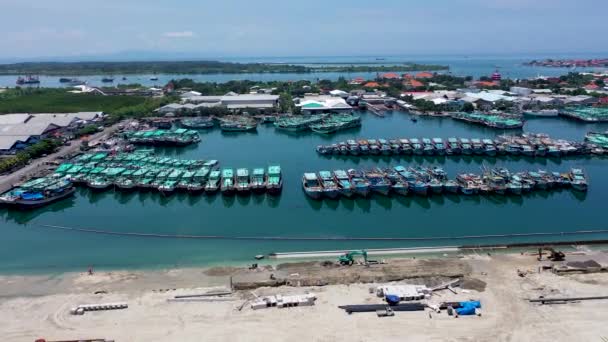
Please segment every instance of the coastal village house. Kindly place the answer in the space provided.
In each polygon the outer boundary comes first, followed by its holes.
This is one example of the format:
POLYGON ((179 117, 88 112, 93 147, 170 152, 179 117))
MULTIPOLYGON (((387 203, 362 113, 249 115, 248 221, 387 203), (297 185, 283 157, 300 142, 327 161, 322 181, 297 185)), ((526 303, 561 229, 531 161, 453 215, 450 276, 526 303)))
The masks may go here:
POLYGON ((45 113, 31 114, 27 113, 9 114, 0 115, 0 154, 13 154, 47 137, 53 136, 56 137, 68 135, 87 124, 101 120, 103 117, 103 112, 81 112, 77 113, 45 113))

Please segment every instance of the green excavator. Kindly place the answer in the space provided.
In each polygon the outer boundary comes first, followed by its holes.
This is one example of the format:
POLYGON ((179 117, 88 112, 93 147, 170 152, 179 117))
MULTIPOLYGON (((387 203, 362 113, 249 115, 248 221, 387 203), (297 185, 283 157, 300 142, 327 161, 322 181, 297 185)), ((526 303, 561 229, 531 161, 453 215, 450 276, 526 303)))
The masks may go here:
POLYGON ((351 251, 339 256, 338 261, 341 265, 347 265, 349 266, 353 264, 355 260, 355 256, 361 255, 363 258, 365 264, 369 263, 368 262, 367 255, 367 251, 365 250, 354 250, 356 251, 351 251))

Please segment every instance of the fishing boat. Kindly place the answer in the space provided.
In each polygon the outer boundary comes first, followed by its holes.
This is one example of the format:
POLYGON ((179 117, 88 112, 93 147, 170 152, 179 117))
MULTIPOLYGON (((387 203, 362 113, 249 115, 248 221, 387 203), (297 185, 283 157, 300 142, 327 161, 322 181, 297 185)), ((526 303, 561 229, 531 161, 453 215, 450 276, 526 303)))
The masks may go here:
POLYGON ((97 177, 90 178, 86 183, 88 187, 95 191, 103 191, 108 189, 112 184, 113 183, 106 178, 101 176, 95 176, 97 177))
POLYGON ((180 126, 185 128, 192 129, 206 129, 213 128, 214 126, 214 122, 211 118, 207 117, 195 117, 197 118, 181 119, 180 122, 180 126))
POLYGON ((229 168, 224 168, 221 172, 221 179, 220 190, 223 195, 233 195, 235 190, 235 186, 234 173, 233 169, 229 168))
POLYGON ((178 181, 174 179, 167 179, 161 184, 156 188, 164 195, 170 195, 174 193, 175 192, 178 181))
POLYGON ((282 117, 278 119, 273 123, 276 129, 294 132, 302 131, 310 129, 310 125, 321 123, 325 115, 313 115, 309 116, 292 116, 282 117))
POLYGON ((460 145, 460 144, 457 138, 451 137, 453 138, 448 138, 446 152, 446 154, 451 154, 460 155, 462 151, 460 145))
POLYGON ((378 139, 378 143, 380 147, 380 153, 383 155, 391 155, 392 153, 392 149, 387 140, 385 139, 378 139))
POLYGON ((178 190, 185 191, 190 191, 190 187, 193 186, 192 192, 196 192, 194 188, 195 186, 200 188, 196 189, 198 191, 202 190, 204 184, 200 183, 194 184, 194 176, 196 173, 195 171, 185 170, 176 186, 177 191, 178 190))
POLYGON ((467 138, 461 138, 460 141, 461 151, 463 155, 469 155, 473 154, 473 148, 469 139, 467 138))
POLYGON ((415 138, 409 139, 410 142, 412 147, 413 153, 413 154, 418 155, 423 155, 424 153, 424 148, 419 139, 415 138))
POLYGON ((340 195, 348 197, 352 197, 354 193, 354 188, 346 171, 342 170, 333 170, 334 179, 337 184, 339 189, 340 195))
POLYGON ((370 193, 371 189, 371 183, 365 178, 363 173, 357 170, 349 169, 347 172, 351 183, 353 187, 354 193, 363 197, 367 197, 370 193))
POLYGON ((400 149, 402 154, 409 155, 410 155, 413 153, 413 149, 408 139, 399 139, 400 149))
POLYGON ((281 167, 278 165, 272 165, 268 167, 266 182, 265 184, 267 192, 271 195, 277 195, 281 193, 282 189, 283 181, 281 167))
POLYGON ((133 190, 137 187, 137 183, 132 179, 125 175, 121 177, 117 178, 114 182, 116 188, 122 191, 129 191, 133 190))
POLYGON ((245 168, 239 168, 236 172, 236 183, 235 188, 237 193, 240 194, 247 194, 251 190, 250 183, 250 179, 249 170, 245 168))
POLYGON ((330 199, 336 199, 340 196, 341 192, 330 171, 318 171, 318 177, 320 181, 323 188, 323 196, 324 196, 330 199))
POLYGON ((521 154, 524 156, 530 157, 534 157, 536 152, 534 148, 527 144, 523 144, 520 148, 521 148, 521 154))
POLYGON ((576 168, 572 168, 569 173, 570 179, 570 183, 573 189, 579 191, 586 192, 588 188, 588 186, 587 179, 583 170, 581 169, 576 168))
POLYGON ((361 149, 361 154, 365 155, 370 154, 369 143, 367 140, 363 139, 356 142, 359 144, 359 149, 361 149))
POLYGON ((187 186, 187 190, 192 193, 197 193, 202 191, 205 189, 205 185, 209 177, 211 170, 209 166, 204 166, 199 169, 195 171, 190 182, 187 186))
POLYGON ((471 139, 471 142, 473 153, 477 155, 483 155, 485 150, 483 144, 480 139, 474 138, 475 139, 471 139))
POLYGON ((490 156, 496 156, 497 154, 497 150, 494 141, 490 139, 482 139, 482 143, 484 147, 484 154, 490 156))
POLYGON ((61 200, 74 195, 75 189, 69 180, 58 178, 48 178, 44 177, 31 180, 0 195, 0 205, 11 207, 22 210, 32 209, 44 206, 61 200))
POLYGON ((451 180, 446 180, 443 184, 443 189, 448 193, 457 194, 460 190, 460 186, 457 181, 451 180))
POLYGON ((559 111, 556 109, 543 109, 539 110, 527 110, 523 111, 523 115, 527 116, 538 117, 556 117, 559 115, 559 111))
POLYGON ((369 145, 370 154, 374 155, 378 155, 381 153, 380 146, 380 145, 376 139, 369 139, 367 141, 369 145))
POLYGON ((389 142, 392 154, 397 155, 399 155, 401 152, 401 145, 397 139, 390 139, 389 142))
POLYGON ((208 193, 214 193, 218 191, 220 187, 221 177, 221 172, 217 170, 214 170, 210 172, 208 180, 204 187, 204 191, 208 193))
POLYGON ((347 144, 348 150, 350 154, 356 156, 360 154, 361 153, 361 149, 359 145, 355 140, 351 139, 352 140, 347 140, 347 144))
POLYGON ((384 170, 386 178, 390 181, 391 185, 391 190, 398 195, 407 196, 409 192, 409 186, 407 182, 402 178, 398 171, 394 168, 390 169, 391 168, 384 170))
POLYGON ((263 192, 266 188, 265 183, 265 172, 264 168, 254 168, 251 176, 250 185, 251 191, 255 193, 259 193, 263 192))
POLYGON ((23 85, 40 84, 40 80, 39 80, 38 76, 27 75, 26 77, 18 77, 16 81, 16 84, 19 85, 23 85))
POLYGON ((433 144, 435 149, 435 153, 439 155, 445 155, 446 153, 446 147, 442 139, 440 138, 433 138, 432 141, 433 144))
POLYGON ((242 132, 253 131, 257 130, 257 123, 255 122, 235 122, 225 121, 220 124, 221 131, 226 132, 242 132))
POLYGON ((361 117, 348 114, 337 114, 323 120, 323 122, 310 125, 310 128, 313 132, 323 134, 329 134, 334 133, 341 130, 344 130, 361 126, 361 117))
POLYGON ((432 139, 424 138, 422 139, 423 149, 423 154, 426 155, 432 155, 435 153, 435 149, 431 140, 432 139))
POLYGON ((443 182, 437 179, 432 179, 427 183, 430 191, 434 194, 441 194, 443 191, 443 182))
POLYGON ((306 194, 313 199, 321 199, 323 196, 323 188, 321 184, 320 180, 315 173, 304 173, 302 180, 302 185, 304 190, 306 194))
POLYGON ((114 78, 112 77, 103 77, 101 80, 102 83, 112 83, 114 82, 114 78))
POLYGON ((375 170, 369 172, 365 172, 365 176, 370 183, 371 190, 382 195, 387 196, 389 195, 391 188, 391 183, 385 178, 384 174, 375 170))

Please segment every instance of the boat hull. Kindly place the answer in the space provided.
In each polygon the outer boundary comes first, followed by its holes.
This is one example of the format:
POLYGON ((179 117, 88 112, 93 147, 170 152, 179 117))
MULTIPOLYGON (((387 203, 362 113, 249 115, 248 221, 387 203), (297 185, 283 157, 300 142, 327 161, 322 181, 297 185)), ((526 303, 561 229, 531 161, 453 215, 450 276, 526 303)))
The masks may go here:
POLYGON ((39 200, 31 201, 18 200, 14 201, 7 202, 3 201, 2 204, 6 206, 14 208, 20 210, 29 210, 42 207, 67 198, 73 196, 76 190, 75 188, 71 188, 67 190, 56 196, 39 200))

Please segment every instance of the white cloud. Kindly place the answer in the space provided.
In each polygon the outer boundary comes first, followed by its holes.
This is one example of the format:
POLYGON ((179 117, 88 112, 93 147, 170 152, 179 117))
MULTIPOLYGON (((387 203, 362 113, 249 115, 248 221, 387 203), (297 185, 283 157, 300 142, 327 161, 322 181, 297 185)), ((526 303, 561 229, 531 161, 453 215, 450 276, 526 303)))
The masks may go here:
POLYGON ((190 38, 195 36, 194 32, 190 31, 180 31, 178 32, 166 32, 162 34, 163 37, 168 38, 190 38))

